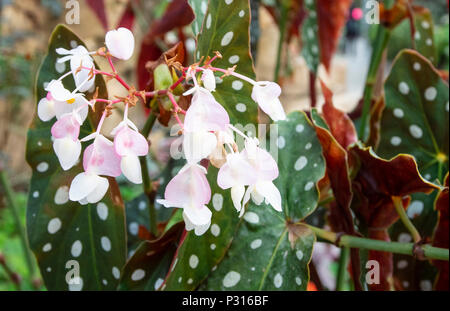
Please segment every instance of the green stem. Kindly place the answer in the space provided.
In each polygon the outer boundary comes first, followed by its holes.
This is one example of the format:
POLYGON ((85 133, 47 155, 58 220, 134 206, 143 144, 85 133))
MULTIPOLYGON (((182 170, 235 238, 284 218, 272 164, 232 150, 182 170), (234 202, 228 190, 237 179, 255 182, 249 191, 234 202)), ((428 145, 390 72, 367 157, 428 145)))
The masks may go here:
MULTIPOLYGON (((414 243, 387 242, 385 241, 363 238, 347 235, 341 235, 338 246, 342 247, 357 248, 380 251, 399 254, 409 255, 413 256, 414 243)), ((422 245, 421 247, 426 257, 430 259, 449 261, 449 250, 441 248, 434 247, 430 245, 422 245)), ((336 243, 337 239, 337 233, 327 231, 310 225, 307 225, 317 236, 332 243, 336 243)))
POLYGON ((283 43, 284 43, 286 32, 286 23, 288 12, 289 11, 287 5, 283 4, 281 8, 281 13, 279 26, 280 28, 280 35, 278 45, 277 55, 277 59, 274 76, 274 81, 278 83, 280 73, 281 65, 283 43))
POLYGON ((362 113, 360 126, 358 134, 361 141, 365 141, 366 131, 367 125, 370 112, 373 91, 377 76, 378 68, 381 62, 383 54, 386 48, 390 38, 392 31, 380 25, 378 28, 377 35, 374 48, 371 59, 368 75, 366 81, 363 98, 363 109, 362 113))
MULTIPOLYGON (((149 174, 149 170, 147 161, 147 157, 140 157, 139 160, 140 160, 143 182, 144 192, 147 196, 149 200, 149 212, 150 232, 156 237, 158 233, 157 229, 157 225, 156 212, 154 204, 154 196, 155 196, 149 174)), ((147 138, 151 131, 155 123, 157 118, 155 114, 151 112, 146 122, 142 131, 142 135, 147 138)))
POLYGON ((348 262, 350 254, 350 248, 346 247, 345 247, 341 249, 341 252, 339 262, 338 272, 336 282, 336 291, 343 291, 345 288, 346 279, 348 262))
POLYGON ((421 237, 420 234, 411 221, 407 215, 403 206, 402 199, 403 198, 397 197, 393 197, 392 199, 396 210, 402 222, 411 234, 415 243, 421 241, 421 237))
POLYGON ((34 277, 34 268, 32 256, 29 248, 24 228, 23 228, 19 214, 18 208, 15 201, 15 194, 10 184, 9 179, 5 170, 0 170, 0 182, 4 190, 9 207, 10 206, 13 216, 16 228, 19 234, 21 243, 27 266, 28 266, 29 274, 30 278, 34 277))

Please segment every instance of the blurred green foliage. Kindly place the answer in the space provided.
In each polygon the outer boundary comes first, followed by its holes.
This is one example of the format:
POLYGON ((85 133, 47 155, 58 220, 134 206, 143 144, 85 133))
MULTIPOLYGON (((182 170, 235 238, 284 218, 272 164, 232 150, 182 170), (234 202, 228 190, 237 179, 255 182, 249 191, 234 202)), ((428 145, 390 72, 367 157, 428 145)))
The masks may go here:
MULTIPOLYGON (((5 258, 6 263, 12 272, 16 273, 20 276, 21 280, 19 287, 22 290, 31 290, 42 289, 42 285, 37 288, 32 281, 38 278, 30 278, 25 258, 22 248, 19 234, 16 228, 11 210, 8 207, 4 202, 2 193, 0 191, 0 252, 5 258)), ((18 288, 10 279, 2 266, 0 266, 0 291, 11 290, 17 290, 18 288)), ((25 193, 17 193, 16 197, 16 201, 22 222, 23 227, 25 224, 25 218, 27 202, 27 198, 25 193)), ((36 272, 37 268, 36 262, 33 263, 36 265, 36 272)))

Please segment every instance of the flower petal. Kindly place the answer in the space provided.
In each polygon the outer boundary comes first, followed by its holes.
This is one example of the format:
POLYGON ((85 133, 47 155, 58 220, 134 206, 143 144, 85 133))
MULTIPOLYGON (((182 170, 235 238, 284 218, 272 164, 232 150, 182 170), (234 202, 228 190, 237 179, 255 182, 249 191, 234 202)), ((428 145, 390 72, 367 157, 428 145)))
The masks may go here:
POLYGON ((260 82, 253 87, 252 95, 252 99, 257 102, 259 106, 271 119, 275 121, 282 120, 286 120, 286 115, 282 105, 279 99, 281 93, 281 89, 279 85, 273 82, 260 82))
POLYGON ((249 162, 253 166, 253 170, 258 180, 271 181, 277 178, 279 174, 278 166, 276 162, 270 154, 270 153, 265 150, 261 148, 257 147, 253 150, 252 145, 246 143, 246 147, 242 152, 243 156, 247 158, 249 162))
POLYGON ((102 177, 98 176, 97 183, 97 185, 93 191, 87 196, 86 200, 90 203, 96 203, 103 199, 109 187, 109 182, 107 178, 102 177))
POLYGON ((121 170, 120 166, 121 158, 120 156, 116 154, 113 143, 106 138, 102 135, 97 135, 94 141, 91 145, 87 147, 84 153, 83 160, 83 166, 86 172, 89 172, 98 175, 102 175, 114 177, 117 177, 121 175, 121 170))
POLYGON ((117 133, 114 140, 115 151, 116 151, 118 155, 123 156, 129 155, 142 156, 146 155, 148 152, 148 143, 144 136, 137 132, 131 129, 127 126, 123 126, 117 133))
POLYGON ((213 95, 207 90, 203 88, 198 88, 194 94, 191 105, 187 111, 184 121, 184 129, 187 131, 213 131, 226 130, 230 120, 227 112, 215 99, 213 95))
POLYGON ((53 143, 53 148, 62 168, 66 171, 70 169, 77 164, 81 153, 81 144, 79 140, 74 140, 69 137, 55 139, 53 143))
POLYGON ((197 226, 192 223, 187 216, 183 213, 183 217, 185 222, 185 227, 186 231, 189 231, 194 230, 194 232, 197 236, 201 236, 202 235, 209 229, 211 222, 211 221, 203 225, 199 225, 197 226))
POLYGON ((52 97, 57 101, 62 102, 64 102, 73 97, 71 92, 64 87, 61 81, 57 80, 52 80, 48 85, 46 89, 46 90, 50 92, 52 97))
POLYGON ((165 190, 165 200, 169 201, 172 206, 180 207, 188 203, 199 205, 203 205, 209 203, 211 196, 211 190, 205 175, 205 173, 201 168, 196 165, 188 165, 178 173, 168 184, 165 190))
POLYGON ((238 212, 241 211, 242 207, 243 207, 242 200, 244 196, 245 192, 245 187, 242 185, 236 185, 231 188, 231 196, 234 206, 238 212))
POLYGON ((186 218, 195 226, 200 226, 209 224, 211 222, 212 212, 210 211, 206 205, 193 205, 189 204, 184 207, 183 211, 183 215, 186 220, 186 218))
POLYGON ((217 139, 214 133, 203 131, 199 131, 191 132, 185 131, 183 138, 183 149, 186 159, 190 163, 197 163, 201 160, 208 157, 217 146, 217 139))
POLYGON ((133 54, 134 50, 135 40, 132 32, 128 28, 121 27, 120 29, 108 31, 105 38, 105 42, 110 54, 119 59, 126 60, 130 59, 133 54))
POLYGON ((69 192, 69 197, 71 201, 79 201, 87 198, 87 197, 97 186, 99 182, 99 176, 94 174, 90 174, 85 172, 82 172, 77 175, 72 181, 69 192))
POLYGON ((213 70, 207 69, 205 70, 204 70, 201 78, 203 82, 204 87, 208 90, 212 92, 213 91, 215 91, 216 87, 216 82, 213 70))
POLYGON ((131 182, 137 184, 142 184, 142 179, 141 166, 138 157, 133 155, 127 155, 122 157, 121 162, 121 168, 122 172, 127 179, 131 182))
POLYGON ((281 195, 277 187, 271 182, 266 181, 264 182, 259 182, 255 185, 255 189, 259 195, 264 196, 265 198, 273 208, 277 211, 281 212, 282 210, 282 205, 281 195))
POLYGON ((76 117, 72 114, 67 114, 62 116, 58 121, 54 123, 51 129, 52 136, 58 139, 63 138, 69 137, 74 141, 78 140, 78 138, 80 131, 80 125, 76 117))
POLYGON ((229 154, 227 157, 227 162, 220 169, 218 174, 217 181, 218 185, 223 189, 227 189, 232 187, 236 185, 244 185, 242 186, 250 185, 256 182, 256 178, 253 167, 249 163, 242 154, 234 153, 236 154, 229 154))
POLYGON ((48 100, 47 98, 43 98, 39 101, 38 106, 38 116, 42 121, 46 122, 50 120, 55 117, 54 101, 52 100, 48 100))

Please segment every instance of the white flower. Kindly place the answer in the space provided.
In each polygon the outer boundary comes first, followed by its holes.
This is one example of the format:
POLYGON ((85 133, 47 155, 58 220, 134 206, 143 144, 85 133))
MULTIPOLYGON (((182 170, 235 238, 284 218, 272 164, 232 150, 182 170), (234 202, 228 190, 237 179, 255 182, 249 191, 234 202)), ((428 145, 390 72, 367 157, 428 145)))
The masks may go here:
POLYGON ((187 111, 184 121, 184 128, 183 149, 188 163, 196 163, 202 159, 208 157, 217 146, 217 139, 214 132, 222 131, 226 130, 227 126, 230 122, 228 114, 224 108, 217 102, 212 94, 207 89, 199 87, 195 87, 186 93, 194 93, 191 105, 187 111))
POLYGON ((38 115, 41 120, 45 122, 50 120, 55 117, 59 120, 64 114, 71 113, 77 109, 82 122, 86 119, 89 109, 89 102, 82 93, 71 93, 69 90, 65 89, 61 81, 56 80, 52 80, 46 88, 48 92, 46 97, 40 100, 38 104, 38 115))
POLYGON ((278 97, 281 95, 281 89, 279 85, 273 82, 257 82, 253 88, 252 94, 252 98, 267 115, 274 121, 284 120, 286 119, 286 115, 282 105, 278 97))
POLYGON ((95 83, 95 78, 89 79, 90 70, 86 69, 83 69, 77 72, 77 69, 81 66, 89 68, 95 67, 94 62, 92 58, 89 53, 85 47, 81 45, 71 50, 61 48, 56 49, 56 52, 61 55, 67 55, 57 60, 58 63, 62 63, 70 60, 70 66, 74 79, 76 86, 80 92, 85 92, 92 88, 95 83))
POLYGON ((227 162, 220 168, 217 179, 217 184, 223 189, 227 189, 231 188, 231 195, 234 206, 238 212, 243 212, 243 205, 242 200, 245 193, 245 186, 253 185, 256 181, 256 177, 254 173, 253 168, 243 153, 233 153, 227 155, 227 162))
POLYGON ((126 60, 130 59, 134 52, 135 40, 132 32, 126 28, 122 27, 115 30, 108 31, 105 38, 105 42, 108 49, 111 55, 119 59, 126 60))
POLYGON ((53 146, 55 153, 57 156, 63 170, 68 170, 74 166, 78 162, 81 151, 81 143, 78 138, 80 132, 81 120, 77 113, 70 113, 62 116, 52 127, 51 132, 54 139, 53 146))
POLYGON ((267 204, 269 204, 276 210, 280 212, 282 211, 282 202, 281 195, 279 191, 272 181, 278 177, 279 173, 277 164, 270 154, 265 150, 258 147, 255 140, 248 139, 244 150, 242 152, 252 166, 252 173, 255 177, 255 182, 248 187, 243 200, 244 205, 249 201, 250 196, 255 204, 260 205, 265 198, 267 204))
POLYGON ((207 69, 203 71, 202 78, 203 84, 206 89, 212 92, 213 91, 215 91, 216 87, 216 82, 213 70, 207 69))
POLYGON ((97 203, 103 198, 107 191, 109 186, 109 182, 107 178, 101 177, 93 173, 82 172, 75 177, 72 182, 70 188, 69 193, 69 197, 71 201, 77 201, 82 204, 93 203, 97 203))
POLYGON ((205 175, 206 171, 204 167, 196 164, 187 164, 168 184, 165 190, 165 199, 156 200, 158 203, 163 205, 167 208, 172 207, 182 208, 187 232, 194 229, 196 235, 202 235, 209 227, 211 223, 211 218, 212 214, 206 205, 209 203, 211 196, 211 190, 205 175))
POLYGON ((121 168, 122 172, 128 180, 136 184, 142 184, 142 176, 141 167, 138 156, 145 156, 148 152, 148 143, 145 137, 136 130, 135 131, 136 126, 131 121, 127 120, 120 123, 113 131, 115 136, 114 141, 114 147, 116 152, 121 158, 121 168), (129 126, 130 123, 132 124, 132 130, 129 126))

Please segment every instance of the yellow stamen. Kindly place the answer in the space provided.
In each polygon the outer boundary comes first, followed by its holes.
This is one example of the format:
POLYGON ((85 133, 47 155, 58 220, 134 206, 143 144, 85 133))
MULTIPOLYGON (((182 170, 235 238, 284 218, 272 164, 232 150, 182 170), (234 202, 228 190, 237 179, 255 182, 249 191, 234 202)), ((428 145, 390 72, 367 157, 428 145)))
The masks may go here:
POLYGON ((445 163, 448 159, 446 155, 444 153, 440 152, 436 155, 436 160, 437 158, 438 162, 443 163, 445 163))
POLYGON ((66 101, 68 104, 73 104, 75 102, 75 98, 73 98, 66 101))

